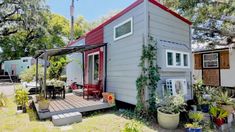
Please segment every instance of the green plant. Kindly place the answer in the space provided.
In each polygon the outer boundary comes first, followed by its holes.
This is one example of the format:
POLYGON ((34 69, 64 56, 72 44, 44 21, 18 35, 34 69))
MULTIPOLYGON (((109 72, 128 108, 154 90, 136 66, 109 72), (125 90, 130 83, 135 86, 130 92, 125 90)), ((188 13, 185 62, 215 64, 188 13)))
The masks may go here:
POLYGON ((176 114, 180 112, 185 110, 185 107, 186 105, 184 101, 184 97, 181 95, 177 95, 175 96, 168 96, 163 99, 160 104, 159 110, 164 113, 169 114, 176 114))
POLYGON ((141 73, 139 77, 138 77, 136 81, 137 93, 137 100, 136 111, 140 113, 146 113, 153 114, 155 110, 156 106, 156 100, 157 96, 156 91, 158 84, 158 82, 160 79, 158 71, 158 67, 156 63, 157 62, 156 51, 157 53, 156 42, 153 38, 154 37, 149 37, 148 39, 148 43, 147 45, 143 45, 141 59, 140 57, 140 62, 139 67, 141 67, 141 73), (146 90, 145 92, 146 87, 148 90, 149 97, 148 100, 148 105, 145 104, 146 103, 145 94, 146 90))
POLYGON ((203 120, 204 116, 202 112, 190 112, 189 114, 189 118, 193 120, 193 122, 201 122, 203 120))
POLYGON ((225 92, 221 91, 220 91, 217 97, 217 102, 222 105, 234 105, 234 103, 231 97, 228 96, 228 92, 226 90, 225 92))
POLYGON ((56 57, 52 57, 49 59, 50 63, 50 67, 48 69, 49 79, 59 79, 62 74, 64 67, 69 63, 68 59, 64 56, 57 57, 56 55, 56 57))
POLYGON ((18 105, 22 106, 26 106, 26 104, 28 101, 28 92, 22 88, 18 88, 20 89, 16 89, 15 92, 15 100, 17 104, 18 105))
POLYGON ((195 122, 191 123, 187 123, 185 124, 185 128, 202 128, 202 124, 201 126, 198 122, 195 122))
POLYGON ((6 96, 2 93, 0 91, 0 107, 5 107, 7 104, 7 100, 6 96))
POLYGON ((123 128, 122 132, 141 132, 142 131, 141 128, 141 124, 136 122, 137 121, 131 121, 130 123, 126 123, 124 129, 123 128))
MULTIPOLYGON (((21 81, 25 82, 29 82, 33 81, 33 80, 36 75, 36 65, 31 66, 29 69, 27 69, 20 73, 19 77, 21 80, 21 81)), ((39 78, 43 78, 44 74, 43 72, 43 68, 42 65, 39 64, 38 67, 38 76, 39 78)))
POLYGON ((216 107, 212 106, 214 107, 211 107, 209 112, 214 118, 218 118, 223 119, 228 116, 228 112, 225 110, 221 108, 216 107))

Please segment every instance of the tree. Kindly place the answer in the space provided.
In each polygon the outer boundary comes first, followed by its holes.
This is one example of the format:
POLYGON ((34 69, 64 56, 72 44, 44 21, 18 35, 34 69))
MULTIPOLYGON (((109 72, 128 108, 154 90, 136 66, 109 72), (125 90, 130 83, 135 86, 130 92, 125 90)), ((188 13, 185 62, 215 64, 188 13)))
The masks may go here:
POLYGON ((163 0, 163 3, 167 6, 172 8, 172 9, 177 11, 181 15, 186 17, 193 22, 193 42, 205 42, 217 45, 228 45, 234 43, 235 43, 235 26, 234 28, 235 20, 235 1, 233 0, 180 0, 163 0))

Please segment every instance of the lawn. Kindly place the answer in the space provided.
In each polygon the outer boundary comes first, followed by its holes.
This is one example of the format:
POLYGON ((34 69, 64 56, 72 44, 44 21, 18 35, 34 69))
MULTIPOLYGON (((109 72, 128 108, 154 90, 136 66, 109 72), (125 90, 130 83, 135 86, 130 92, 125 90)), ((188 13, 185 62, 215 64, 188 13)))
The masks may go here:
MULTIPOLYGON (((77 131, 81 132, 85 131, 87 132, 91 131, 91 132, 95 131, 102 132, 117 132, 122 131, 126 123, 137 122, 137 121, 125 118, 118 113, 118 112, 113 110, 109 111, 105 111, 86 116, 81 123, 76 123, 69 126, 63 127, 54 127, 54 126, 51 121, 38 121, 35 116, 35 114, 32 110, 28 110, 28 113, 24 114, 16 114, 16 105, 13 101, 13 98, 8 98, 8 106, 4 108, 0 108, 0 132, 24 131, 25 132, 57 132, 62 131, 64 130, 73 132, 77 131)), ((141 123, 139 126, 144 131, 150 132, 155 130, 141 123)))

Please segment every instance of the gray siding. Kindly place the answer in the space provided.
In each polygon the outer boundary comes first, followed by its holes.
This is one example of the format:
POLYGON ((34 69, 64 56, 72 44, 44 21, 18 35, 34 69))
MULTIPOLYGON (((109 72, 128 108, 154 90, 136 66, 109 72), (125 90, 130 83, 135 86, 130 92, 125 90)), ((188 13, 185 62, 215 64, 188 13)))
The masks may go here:
MULTIPOLYGON (((78 53, 80 52, 76 53, 73 53, 66 56, 72 61, 66 66, 66 69, 67 81, 68 85, 69 85, 74 82, 76 82, 80 84, 83 84, 83 73, 82 64, 83 66, 82 61, 82 53, 78 53)), ((77 46, 86 44, 85 43, 85 39, 82 39, 80 40, 73 45, 71 46, 77 46)))
POLYGON ((108 43, 107 60, 107 91, 116 93, 116 99, 120 101, 126 102, 132 104, 136 104, 136 80, 140 73, 140 70, 138 66, 142 50, 143 41, 144 33, 145 29, 143 28, 144 24, 144 3, 142 3, 124 15, 109 24, 105 26, 104 31, 104 42, 108 43), (133 33, 132 35, 119 40, 114 41, 113 36, 113 27, 126 20, 131 17, 133 18, 133 33))
POLYGON ((191 69, 192 64, 190 61, 190 68, 168 68, 166 65, 166 50, 173 50, 185 52, 189 53, 189 58, 191 58, 191 43, 190 26, 184 22, 167 12, 156 6, 151 3, 149 3, 149 31, 150 35, 154 37, 158 42, 157 44, 158 50, 158 55, 157 53, 158 59, 158 66, 160 67, 160 71, 159 69, 161 79, 159 82, 159 90, 160 94, 162 91, 161 89, 164 84, 166 79, 184 78, 187 79, 188 85, 188 95, 185 97, 190 100, 191 96, 191 69))

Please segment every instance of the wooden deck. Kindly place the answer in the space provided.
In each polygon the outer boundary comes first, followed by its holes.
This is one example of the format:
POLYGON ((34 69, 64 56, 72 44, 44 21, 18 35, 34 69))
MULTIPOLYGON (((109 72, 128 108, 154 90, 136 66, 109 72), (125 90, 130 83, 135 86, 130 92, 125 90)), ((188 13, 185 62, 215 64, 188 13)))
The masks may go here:
POLYGON ((37 103, 35 103, 35 97, 33 97, 33 99, 37 113, 39 117, 39 119, 44 119, 51 118, 53 115, 66 113, 71 112, 81 112, 79 113, 85 112, 97 110, 109 108, 113 107, 115 105, 110 105, 107 103, 102 102, 102 100, 98 100, 90 99, 89 100, 83 99, 83 97, 82 96, 78 96, 71 94, 67 94, 65 98, 66 99, 60 99, 52 100, 50 101, 49 112, 40 112, 39 108, 37 103))

